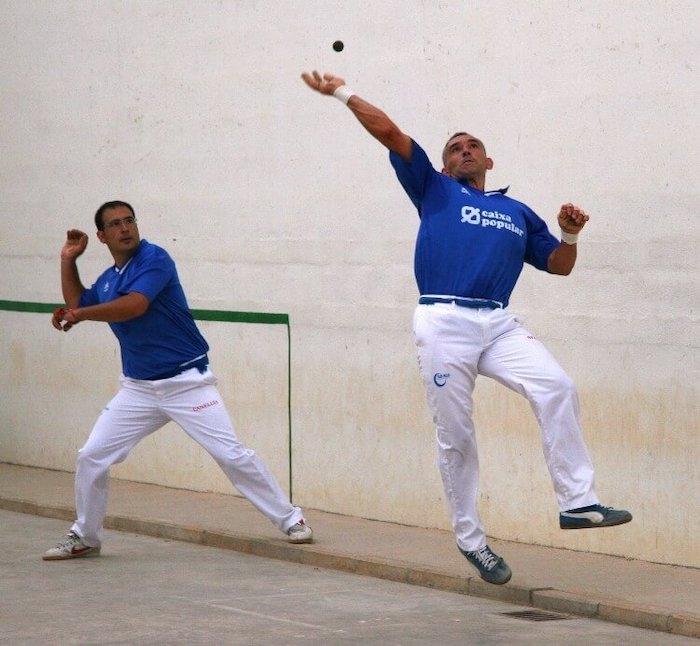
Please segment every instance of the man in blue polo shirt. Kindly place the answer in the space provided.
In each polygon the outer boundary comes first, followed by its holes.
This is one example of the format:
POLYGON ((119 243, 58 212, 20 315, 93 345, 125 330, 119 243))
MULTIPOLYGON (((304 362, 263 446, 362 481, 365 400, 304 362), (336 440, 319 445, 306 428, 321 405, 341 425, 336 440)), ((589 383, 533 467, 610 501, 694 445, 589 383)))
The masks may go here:
POLYGON ((44 554, 45 561, 100 555, 103 520, 106 512, 109 469, 112 464, 122 461, 139 441, 172 420, 178 424, 213 457, 236 488, 295 544, 312 542, 312 529, 304 522, 302 511, 292 505, 259 457, 238 441, 209 365, 208 354, 209 347, 193 320, 173 261, 165 250, 140 238, 134 210, 127 202, 113 201, 102 205, 94 215, 98 239, 109 249, 115 264, 106 270, 88 290, 82 285, 76 262, 87 246, 88 236, 79 230, 69 230, 61 254, 61 280, 65 306, 54 311, 52 323, 56 329, 66 331, 79 322, 88 320, 108 322, 120 344, 122 363, 121 389, 101 413, 86 443, 79 451, 75 478, 77 519, 64 539, 44 554))
POLYGON ((401 184, 421 217, 415 252, 415 274, 421 296, 413 318, 420 370, 437 427, 438 461, 459 549, 487 582, 504 585, 512 575, 507 563, 490 549, 477 511, 478 461, 472 414, 472 394, 477 374, 487 375, 528 398, 542 430, 544 452, 560 510, 560 528, 569 529, 604 527, 628 522, 633 518, 629 512, 601 506, 594 490, 594 470, 582 437, 575 386, 543 345, 528 332, 505 308, 525 262, 552 274, 569 275, 576 260, 578 234, 589 217, 572 203, 563 205, 557 218, 562 231, 561 242, 551 235, 544 221, 524 204, 506 196, 506 189, 485 191, 485 173, 494 166, 481 140, 463 131, 451 136, 443 149, 443 172, 435 171, 424 151, 380 110, 357 96, 339 76, 302 73, 307 86, 325 95, 333 95, 347 105, 366 130, 390 150, 390 160, 401 184))

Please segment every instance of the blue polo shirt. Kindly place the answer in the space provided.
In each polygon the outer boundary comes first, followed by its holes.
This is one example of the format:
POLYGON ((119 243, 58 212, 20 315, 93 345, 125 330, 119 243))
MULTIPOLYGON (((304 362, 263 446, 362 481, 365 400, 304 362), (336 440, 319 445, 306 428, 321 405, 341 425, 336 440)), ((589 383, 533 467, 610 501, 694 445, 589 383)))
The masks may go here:
POLYGON ((122 322, 108 323, 120 343, 123 375, 136 379, 150 379, 163 374, 173 372, 179 367, 207 353, 209 346, 195 325, 179 280, 174 261, 165 250, 142 239, 136 252, 120 270, 115 266, 106 270, 91 287, 83 292, 80 301, 80 307, 105 303, 132 292, 139 292, 149 300, 149 307, 142 316, 122 322))
POLYGON ((549 255, 560 243, 549 231, 545 222, 526 205, 505 195, 506 189, 483 192, 436 171, 421 147, 413 141, 411 160, 406 161, 392 150, 390 160, 401 184, 418 211, 420 222, 415 251, 414 269, 420 295, 439 295, 490 299, 506 307, 524 262, 546 272, 549 255))

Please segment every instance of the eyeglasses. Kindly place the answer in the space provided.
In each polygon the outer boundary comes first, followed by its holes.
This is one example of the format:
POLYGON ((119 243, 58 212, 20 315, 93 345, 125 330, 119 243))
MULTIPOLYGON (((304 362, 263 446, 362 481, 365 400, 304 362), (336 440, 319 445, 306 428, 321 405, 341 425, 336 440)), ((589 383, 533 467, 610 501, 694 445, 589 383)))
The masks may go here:
POLYGON ((104 224, 103 227, 105 229, 115 229, 119 227, 123 224, 131 225, 136 222, 136 217, 132 215, 121 218, 118 218, 110 221, 104 224))

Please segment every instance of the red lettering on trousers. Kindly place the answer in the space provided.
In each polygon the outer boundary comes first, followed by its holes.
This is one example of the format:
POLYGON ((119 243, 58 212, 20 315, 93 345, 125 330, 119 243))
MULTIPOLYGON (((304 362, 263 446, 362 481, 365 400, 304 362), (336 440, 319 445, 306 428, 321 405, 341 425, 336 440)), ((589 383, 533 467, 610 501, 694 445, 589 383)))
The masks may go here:
POLYGON ((200 405, 194 406, 192 410, 195 412, 197 412, 208 407, 214 406, 215 405, 219 403, 219 401, 217 400, 213 400, 211 401, 210 401, 200 405))

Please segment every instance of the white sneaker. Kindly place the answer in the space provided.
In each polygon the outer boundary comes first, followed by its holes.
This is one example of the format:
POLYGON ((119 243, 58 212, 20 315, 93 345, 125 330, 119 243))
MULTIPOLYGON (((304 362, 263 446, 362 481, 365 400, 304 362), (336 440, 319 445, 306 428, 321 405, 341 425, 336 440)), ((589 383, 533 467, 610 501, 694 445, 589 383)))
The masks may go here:
POLYGON ((45 560, 60 560, 85 557, 90 556, 98 556, 100 553, 100 547, 92 547, 84 544, 79 536, 74 531, 69 531, 65 538, 54 547, 46 551, 42 558, 45 560))
POLYGON ((289 537, 289 542, 297 544, 306 543, 313 543, 313 530, 305 523, 303 519, 288 529, 287 533, 289 537))

